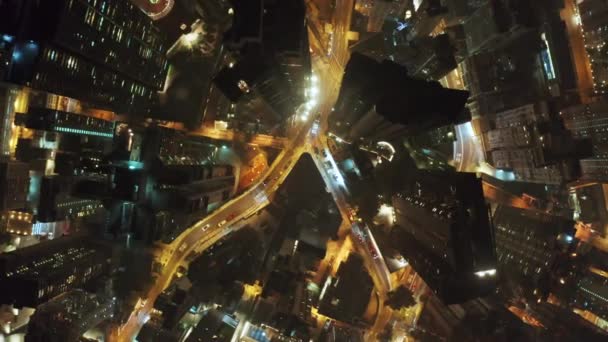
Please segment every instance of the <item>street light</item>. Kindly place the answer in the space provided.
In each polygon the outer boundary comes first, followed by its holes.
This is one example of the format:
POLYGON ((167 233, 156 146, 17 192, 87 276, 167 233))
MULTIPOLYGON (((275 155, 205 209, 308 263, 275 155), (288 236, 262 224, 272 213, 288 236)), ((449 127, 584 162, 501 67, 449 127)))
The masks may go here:
POLYGON ((198 37, 198 34, 194 32, 193 32, 186 34, 184 37, 186 41, 186 42, 191 43, 195 41, 198 37))

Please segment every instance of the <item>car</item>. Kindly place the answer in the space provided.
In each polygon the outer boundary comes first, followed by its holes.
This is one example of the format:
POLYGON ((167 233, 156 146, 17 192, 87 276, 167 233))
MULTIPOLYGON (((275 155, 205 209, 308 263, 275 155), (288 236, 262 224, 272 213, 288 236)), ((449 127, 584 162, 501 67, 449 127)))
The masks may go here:
POLYGON ((236 213, 233 213, 229 215, 226 220, 229 221, 233 220, 237 215, 236 213))
POLYGON ((210 229, 210 224, 206 224, 206 225, 202 227, 202 231, 206 231, 209 227, 210 229))
POLYGON ((326 150, 324 148, 322 153, 325 158, 328 158, 328 154, 326 150))
POLYGON ((223 220, 222 221, 218 223, 218 227, 221 227, 227 223, 227 220, 225 219, 223 220))
POLYGON ((183 252, 187 247, 188 246, 186 242, 185 242, 179 247, 178 251, 179 249, 179 252, 183 252))

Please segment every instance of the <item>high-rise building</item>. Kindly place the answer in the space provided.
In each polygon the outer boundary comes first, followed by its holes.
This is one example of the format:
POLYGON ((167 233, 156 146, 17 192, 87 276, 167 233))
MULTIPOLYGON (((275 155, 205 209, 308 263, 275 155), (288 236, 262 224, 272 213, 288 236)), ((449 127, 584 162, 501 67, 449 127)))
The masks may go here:
POLYGON ((608 132, 606 129, 608 126, 608 101, 598 101, 593 103, 565 108, 560 111, 560 115, 564 122, 565 127, 572 132, 575 137, 590 139, 592 146, 592 155, 588 158, 580 159, 581 175, 583 179, 603 182, 608 180, 608 132))
POLYGON ((608 280, 605 276, 595 272, 588 272, 585 276, 577 280, 575 293, 570 301, 571 306, 578 309, 589 311, 595 315, 600 317, 605 320, 608 320, 608 280))
POLYGON ((557 184, 575 179, 578 175, 579 171, 576 160, 589 152, 589 145, 587 140, 575 140, 571 133, 562 126, 559 120, 553 116, 546 102, 530 104, 486 116, 488 120, 494 128, 484 134, 484 143, 488 158, 492 165, 498 169, 513 171, 515 176, 515 180, 534 183, 557 184))
POLYGON ((472 13, 466 20, 464 24, 467 35, 467 49, 471 55, 484 50, 490 50, 526 31, 526 29, 534 24, 531 20, 533 16, 531 3, 517 2, 498 0, 487 1, 472 13))
POLYGON ((434 37, 426 37, 410 43, 411 49, 420 52, 410 58, 406 58, 406 65, 411 75, 417 78, 432 80, 438 80, 457 67, 456 60, 454 55, 455 49, 448 34, 442 34, 434 37))
POLYGON ((508 340, 529 341, 534 335, 534 329, 522 322, 494 298, 490 297, 474 299, 461 304, 445 305, 436 296, 430 296, 426 302, 416 324, 417 328, 412 331, 412 335, 422 341, 436 341, 440 340, 455 341, 461 341, 484 338, 491 340, 503 339, 508 340))
POLYGON ((11 44, 5 44, 12 55, 8 71, 2 80, 78 99, 99 106, 122 112, 146 112, 155 98, 155 93, 163 88, 168 65, 165 57, 166 45, 163 36, 153 24, 151 19, 129 1, 112 0, 98 1, 68 0, 26 1, 4 1, 0 6, 0 32, 11 44))
POLYGON ((574 239, 575 232, 574 221, 562 217, 549 215, 539 211, 515 208, 503 205, 499 205, 494 214, 496 249, 499 270, 504 277, 514 279, 525 295, 537 298, 544 298, 550 290, 552 270, 559 266, 556 263, 558 257, 574 239))
POLYGON ((264 123, 273 125, 296 113, 297 108, 306 101, 305 93, 311 73, 311 64, 306 21, 306 9, 303 0, 236 2, 235 11, 246 12, 247 19, 244 13, 240 13, 235 16, 235 26, 227 32, 229 38, 227 46, 235 51, 238 60, 224 67, 214 79, 215 86, 232 102, 248 103, 247 110, 264 123), (258 7, 263 13, 263 20, 255 16, 258 7))
POLYGON ((82 135, 105 138, 109 139, 113 138, 114 122, 89 116, 45 108, 41 108, 31 107, 26 115, 25 124, 27 128, 62 133, 82 135))
POLYGON ((397 226, 392 231, 394 247, 399 250, 434 293, 446 304, 458 303, 487 294, 493 290, 496 284, 496 260, 489 209, 483 198, 481 182, 474 174, 450 172, 418 171, 414 177, 414 183, 407 189, 392 197, 397 226))
POLYGON ((324 315, 331 317, 340 321, 352 324, 360 322, 372 294, 373 284, 371 277, 366 273, 362 257, 356 254, 350 254, 347 260, 341 264, 335 277, 328 277, 321 291, 319 299, 319 312, 324 315))
POLYGON ((106 248, 82 239, 82 236, 70 236, 25 248, 8 253, 0 254, 0 302, 18 307, 34 307, 60 294, 83 285, 108 271, 109 263, 109 255, 106 248))
POLYGON ((470 92, 469 105, 472 117, 485 115, 520 106, 538 100, 543 91, 543 78, 540 64, 537 57, 539 50, 529 49, 521 49, 522 45, 531 47, 540 46, 541 42, 540 38, 535 32, 529 31, 515 39, 509 40, 507 44, 495 50, 490 50, 468 55, 460 64, 464 86, 470 92))
POLYGON ((516 107, 550 96, 566 103, 577 100, 576 85, 576 78, 564 23, 560 16, 560 1, 533 2, 493 0, 485 1, 468 2, 475 11, 463 20, 463 29, 466 40, 466 48, 461 65, 466 88, 471 92, 470 107, 473 117, 481 116, 516 107), (529 46, 522 50, 521 46, 529 46))
POLYGON ((0 210, 25 208, 27 205, 27 197, 29 189, 29 185, 30 181, 28 165, 24 163, 17 161, 5 159, 0 161, 0 210))
POLYGON ((443 88, 439 83, 416 79, 409 76, 406 68, 388 60, 379 63, 369 57, 355 52, 351 57, 346 69, 339 96, 329 122, 332 133, 348 141, 356 141, 367 138, 375 134, 388 134, 396 129, 404 133, 415 132, 466 121, 469 117, 464 107, 469 92, 443 88), (364 133, 358 132, 356 128, 364 128, 364 133), (371 132, 368 130, 375 127, 379 128, 371 132), (384 133, 382 129, 389 130, 384 133))
POLYGON ((88 330, 93 328, 103 321, 112 318, 116 309, 116 299, 99 296, 77 289, 62 294, 37 307, 35 312, 30 319, 27 329, 27 333, 24 341, 33 342, 48 341, 50 336, 52 336, 51 340, 62 341, 76 341, 88 330))
POLYGON ((530 315, 540 323, 543 329, 539 337, 541 340, 546 339, 557 341, 573 341, 577 340, 594 341, 605 340, 608 336, 605 332, 587 320, 566 308, 546 302, 532 305, 527 309, 530 315))
POLYGON ((111 216, 116 220, 111 226, 119 225, 125 229, 134 228, 135 237, 150 241, 164 234, 175 234, 217 208, 235 193, 235 176, 231 165, 217 164, 214 159, 216 155, 225 149, 215 145, 204 139, 163 127, 131 128, 124 124, 120 124, 117 129, 116 145, 112 156, 112 190, 105 184, 103 192, 115 201, 115 209, 123 214, 111 216), (122 220, 127 216, 133 219, 122 220))
POLYGON ((608 5, 605 1, 599 0, 587 0, 577 2, 586 50, 590 60, 595 95, 605 94, 608 90, 608 67, 604 61, 604 57, 606 53, 606 41, 608 41, 608 33, 605 28, 608 23, 608 5))

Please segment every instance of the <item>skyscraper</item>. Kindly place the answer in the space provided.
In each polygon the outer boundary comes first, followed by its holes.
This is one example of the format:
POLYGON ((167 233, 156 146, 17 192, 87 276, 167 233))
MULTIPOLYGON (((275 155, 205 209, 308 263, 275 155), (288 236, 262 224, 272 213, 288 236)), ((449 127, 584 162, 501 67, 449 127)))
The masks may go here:
POLYGON ((81 236, 71 236, 36 245, 0 255, 0 302, 4 304, 12 304, 18 307, 34 307, 60 294, 83 285, 108 271, 110 261, 108 251, 105 247, 83 240, 81 236))
POLYGON ((496 250, 499 270, 505 279, 512 278, 524 295, 534 298, 545 298, 550 290, 552 271, 556 266, 557 257, 566 250, 564 247, 573 242, 575 232, 574 221, 540 212, 501 205, 496 209, 494 216, 496 243, 496 250))
POLYGON ((608 127, 608 101, 599 101, 588 104, 574 106, 562 109, 560 115, 564 122, 566 128, 571 131, 574 136, 578 138, 591 139, 592 151, 591 156, 580 160, 581 172, 582 178, 586 180, 599 181, 603 182, 608 181, 608 133, 605 128, 608 127))
POLYGON ((473 174, 449 172, 419 171, 414 177, 414 184, 393 198, 396 220, 396 226, 391 234, 394 247, 399 250, 434 293, 446 304, 460 303, 470 299, 488 294, 496 286, 496 260, 489 209, 484 200, 480 180, 473 174))
POLYGON ((25 208, 27 203, 27 196, 29 189, 29 174, 28 165, 22 162, 5 159, 6 160, 0 160, 0 210, 25 208))
POLYGON ((589 311, 605 320, 608 320, 608 279, 600 272, 586 272, 585 276, 577 280, 575 293, 570 302, 571 306, 578 309, 589 311))
POLYGON ((406 68, 388 60, 379 63, 369 57, 356 53, 351 56, 347 65, 339 96, 329 123, 332 133, 348 141, 356 141, 363 140, 377 134, 391 134, 395 129, 405 133, 435 128, 449 124, 461 123, 470 118, 464 109, 469 93, 465 91, 443 88, 439 83, 417 79, 409 76, 406 68), (443 101, 435 101, 439 97, 443 101), (357 129, 363 127, 362 131, 357 129))
POLYGON ((167 62, 164 55, 167 47, 163 37, 148 17, 129 1, 109 0, 91 2, 79 0, 62 0, 38 1, 4 1, 1 6, 0 33, 10 41, 11 60, 5 81, 75 98, 102 107, 122 112, 146 112, 156 93, 163 88, 167 69, 167 62))
POLYGON ((113 317, 116 306, 116 300, 114 299, 89 293, 82 290, 71 290, 56 297, 41 305, 37 308, 28 325, 25 340, 29 342, 49 341, 51 335, 53 341, 73 341, 77 340, 88 330, 96 326, 103 321, 113 317))
POLYGON ((515 180, 534 183, 557 184, 575 179, 580 173, 576 161, 579 157, 583 157, 586 153, 590 153, 588 141, 583 139, 575 140, 571 133, 563 127, 546 102, 534 103, 486 116, 494 128, 484 134, 484 144, 492 165, 498 169, 513 171, 515 175, 515 180))

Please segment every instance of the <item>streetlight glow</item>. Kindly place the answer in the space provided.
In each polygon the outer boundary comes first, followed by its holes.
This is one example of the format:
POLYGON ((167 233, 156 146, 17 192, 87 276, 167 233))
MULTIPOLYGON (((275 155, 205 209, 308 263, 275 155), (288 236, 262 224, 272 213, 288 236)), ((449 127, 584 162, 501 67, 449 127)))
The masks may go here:
POLYGON ((198 34, 194 32, 192 32, 185 35, 184 34, 184 39, 185 39, 187 43, 193 43, 198 38, 198 34))

